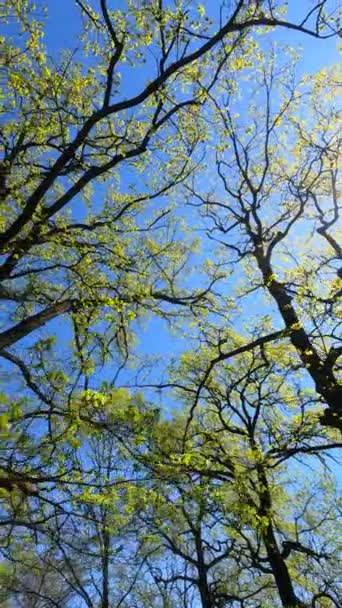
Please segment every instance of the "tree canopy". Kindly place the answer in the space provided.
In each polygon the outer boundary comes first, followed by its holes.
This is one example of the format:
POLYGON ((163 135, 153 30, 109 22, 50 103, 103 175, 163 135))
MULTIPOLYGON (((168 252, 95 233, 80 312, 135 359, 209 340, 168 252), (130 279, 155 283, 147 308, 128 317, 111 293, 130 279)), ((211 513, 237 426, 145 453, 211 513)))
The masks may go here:
POLYGON ((76 0, 61 4, 60 13, 79 30, 65 49, 53 42, 52 31, 63 27, 51 21, 52 1, 6 0, 0 10, 4 34, 1 38, 0 281, 1 316, 0 501, 0 599, 5 608, 230 608, 332 608, 342 605, 340 573, 342 529, 338 458, 342 433, 341 323, 342 265, 340 213, 341 71, 334 46, 340 35, 340 14, 334 1, 283 2, 275 0, 194 3, 188 0, 76 0), (306 46, 328 58, 307 69, 306 46))

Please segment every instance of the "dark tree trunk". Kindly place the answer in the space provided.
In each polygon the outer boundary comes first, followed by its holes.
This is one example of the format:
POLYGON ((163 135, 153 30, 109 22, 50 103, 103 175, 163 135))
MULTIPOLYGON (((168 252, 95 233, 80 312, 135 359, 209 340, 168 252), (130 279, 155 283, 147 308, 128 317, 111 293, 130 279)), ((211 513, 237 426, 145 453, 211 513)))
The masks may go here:
POLYGON ((315 384, 317 392, 323 397, 327 404, 329 409, 325 412, 322 418, 322 423, 342 430, 342 385, 339 384, 333 373, 333 364, 328 357, 326 361, 322 360, 301 323, 293 304, 292 299, 288 294, 284 284, 276 280, 270 261, 261 250, 261 248, 256 247, 255 254, 256 259, 263 276, 264 284, 275 301, 289 334, 290 339, 300 358, 310 375, 315 384))
POLYGON ((266 474, 262 465, 258 465, 257 469, 259 484, 259 498, 260 502, 259 515, 262 519, 262 535, 268 558, 273 574, 283 608, 305 608, 305 605, 296 596, 288 569, 286 563, 278 546, 271 517, 271 509, 272 503, 266 474))
POLYGON ((202 608, 214 608, 214 606, 208 582, 208 578, 207 576, 208 570, 205 561, 200 528, 195 535, 196 550, 197 556, 198 580, 198 587, 201 599, 201 604, 202 608))
POLYGON ((108 531, 104 528, 103 535, 103 544, 102 567, 102 597, 101 608, 109 608, 109 564, 110 542, 110 536, 108 531))

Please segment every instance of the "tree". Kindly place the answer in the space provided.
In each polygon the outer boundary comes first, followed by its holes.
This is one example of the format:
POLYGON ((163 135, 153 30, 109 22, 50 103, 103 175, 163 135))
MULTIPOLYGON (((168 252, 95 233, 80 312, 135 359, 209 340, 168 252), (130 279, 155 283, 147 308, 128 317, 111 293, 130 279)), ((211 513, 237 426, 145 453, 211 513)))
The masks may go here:
POLYGON ((219 18, 186 1, 165 4, 160 0, 128 0, 126 10, 118 10, 108 1, 75 1, 81 31, 78 50, 52 55, 42 42, 44 27, 29 0, 7 0, 3 10, 6 39, 2 50, 4 91, 0 180, 1 205, 0 270, 3 329, 0 335, 0 354, 3 361, 0 425, 1 552, 4 558, 2 601, 64 606, 78 600, 86 606, 168 607, 182 603, 184 608, 267 605, 324 607, 340 603, 338 584, 334 583, 338 550, 325 525, 338 517, 333 486, 318 484, 316 495, 323 503, 324 518, 320 521, 309 488, 300 493, 300 475, 289 492, 284 475, 293 475, 293 458, 326 462, 340 445, 340 393, 337 301, 341 294, 337 224, 339 216, 338 156, 340 143, 334 127, 339 115, 330 96, 336 87, 336 72, 330 68, 296 85, 291 66, 274 52, 266 54, 266 38, 258 38, 276 29, 325 39, 338 34, 338 19, 327 1, 307 4, 298 20, 286 16, 285 2, 218 2, 219 18), (184 411, 173 420, 145 397, 120 387, 119 378, 130 358, 141 323, 150 316, 162 316, 176 332, 186 335, 194 347, 170 367, 168 381, 157 380, 158 389, 173 387, 184 411), (210 238, 198 255, 194 226, 185 227, 184 193, 189 204, 200 206, 199 222, 210 238), (214 151, 218 181, 209 193, 204 193, 203 176, 214 151), (325 246, 317 255, 311 247, 318 234, 325 246), (291 511, 283 507, 295 492, 300 496, 291 511), (298 231, 302 227, 309 237, 299 249, 298 231), (256 291, 266 298, 255 307, 256 291), (250 93, 250 116, 244 110, 250 93), (315 404, 327 404, 324 414, 315 404), (236 280, 232 291, 227 280, 236 280))
MULTIPOLYGON (((265 294, 269 319, 282 320, 283 332, 271 331, 268 336, 258 338, 260 344, 273 340, 288 339, 297 353, 301 368, 308 373, 323 403, 328 406, 321 416, 321 423, 341 429, 341 385, 337 363, 342 351, 338 343, 337 329, 339 324, 337 305, 341 295, 339 266, 334 262, 342 259, 338 243, 337 224, 339 216, 338 158, 340 147, 338 123, 340 114, 333 101, 338 69, 331 68, 315 75, 312 88, 308 88, 307 77, 296 87, 291 66, 277 62, 273 52, 273 59, 266 56, 250 67, 257 76, 253 82, 249 104, 250 117, 244 124, 235 110, 242 94, 229 78, 223 79, 221 92, 217 96, 210 94, 215 124, 219 125, 220 140, 216 147, 216 168, 220 186, 204 195, 194 184, 188 188, 190 204, 198 205, 209 223, 208 236, 219 243, 227 266, 232 263, 229 256, 234 255, 234 264, 247 275, 247 283, 236 295, 242 302, 257 291, 265 294), (307 240, 300 250, 296 242, 301 229, 307 240), (314 247, 319 237, 324 239, 316 255, 314 247), (281 154, 284 148, 290 151, 290 159, 281 154), (323 90, 327 95, 326 101, 322 101, 323 90), (253 99, 259 94, 258 107, 253 99), (304 100, 306 116, 302 118, 304 100)), ((217 362, 229 356, 219 352, 217 362)), ((251 327, 257 327, 259 321, 250 319, 251 327)))
MULTIPOLYGON (((71 53, 55 60, 49 58, 42 42, 43 25, 34 16, 34 7, 26 0, 15 2, 8 0, 4 10, 5 20, 13 19, 22 30, 22 45, 16 46, 10 36, 4 51, 5 118, 2 134, 4 154, 1 166, 3 202, 1 297, 6 306, 5 327, 0 337, 1 353, 7 365, 20 375, 34 405, 29 418, 50 419, 53 411, 62 416, 56 395, 62 391, 71 394, 82 385, 87 390, 90 370, 103 366, 113 355, 113 345, 127 356, 130 324, 136 315, 150 309, 160 310, 160 303, 188 306, 209 305, 208 294, 218 275, 211 272, 209 286, 191 293, 178 284, 179 270, 185 265, 189 247, 180 245, 178 235, 162 224, 169 209, 154 210, 150 203, 181 181, 192 171, 191 155, 204 132, 197 115, 228 61, 234 65, 248 60, 254 45, 248 33, 256 27, 279 27, 302 32, 318 38, 333 35, 332 24, 326 25, 325 3, 319 3, 301 23, 294 23, 282 17, 282 8, 272 4, 263 13, 258 3, 252 7, 238 1, 227 11, 226 20, 215 34, 215 25, 199 11, 191 12, 184 6, 164 7, 162 3, 129 3, 128 12, 111 10, 103 0, 96 9, 89 4, 77 1, 84 23, 80 45, 85 58, 92 52, 94 59, 79 63, 71 53), (158 53, 157 68, 137 93, 123 99, 120 92, 128 64, 134 71, 151 51, 158 53), (149 179, 150 185, 138 192, 116 186, 119 167, 125 167, 125 180, 147 171, 152 158, 157 170, 149 179), (61 314, 70 346, 50 335, 42 337, 38 330, 61 314), (91 189, 95 184, 104 203, 100 204, 91 189), (148 214, 144 202, 149 202, 150 214, 147 220, 138 213, 148 214), (151 239, 153 229, 160 230, 157 238, 151 239), (20 341, 17 351, 10 348, 20 341)), ((20 418, 18 404, 7 393, 2 425, 6 431, 14 407, 16 424, 20 418)), ((4 484, 8 486, 21 477, 20 470, 8 470, 4 467, 4 484)))
MULTIPOLYGON (((144 201, 153 199, 183 179, 189 170, 188 157, 202 133, 196 115, 226 62, 237 52, 243 57, 251 50, 246 35, 255 27, 282 27, 303 32, 319 38, 333 35, 331 22, 326 26, 325 2, 319 4, 298 24, 281 18, 282 9, 270 3, 265 14, 258 4, 246 8, 244 1, 235 3, 221 28, 213 35, 214 24, 204 17, 202 7, 197 16, 178 5, 174 10, 159 3, 129 3, 127 12, 110 10, 105 0, 101 0, 97 10, 89 4, 77 1, 85 23, 81 39, 84 56, 93 53, 95 61, 81 64, 69 55, 56 63, 49 60, 42 42, 42 24, 32 16, 33 8, 28 1, 14 2, 8 0, 3 17, 15 19, 23 32, 23 46, 16 49, 10 37, 4 52, 5 91, 8 95, 3 111, 8 119, 2 133, 4 152, 1 168, 2 191, 4 195, 1 278, 3 282, 2 298, 10 304, 10 316, 1 337, 1 349, 7 348, 60 315, 71 314, 79 325, 96 323, 100 311, 106 306, 120 314, 125 303, 133 304, 163 299, 184 303, 181 296, 154 289, 150 263, 141 269, 124 236, 142 228, 134 225, 133 220, 144 201), (134 173, 145 170, 152 154, 156 164, 158 149, 162 165, 169 164, 166 179, 154 185, 153 191, 131 194, 112 185, 104 196, 103 206, 92 200, 91 184, 119 180, 118 168, 123 164, 134 173), (134 69, 143 62, 151 49, 158 54, 157 70, 151 80, 142 86, 140 92, 126 99, 120 99, 120 88, 127 63, 134 69), (129 277, 137 272, 152 286, 141 293, 141 286, 129 277), (177 144, 177 156, 165 153, 171 137, 177 144), (213 71, 203 70, 214 55, 213 71), (196 46, 200 28, 206 41, 196 46), (71 203, 77 204, 70 219, 67 211, 71 203)), ((156 257, 156 247, 145 243, 139 254, 156 257)), ((155 217, 147 226, 151 227, 158 221, 155 217)), ((119 321, 115 317, 114 334, 119 321)))
MULTIPOLYGON (((7 583, 8 592, 53 602, 55 598, 29 574, 37 570, 45 581, 55 576, 54 590, 61 590, 72 606, 75 597, 87 608, 109 605, 147 607, 152 602, 165 608, 177 601, 189 608, 200 605, 204 608, 274 606, 310 608, 316 605, 338 606, 342 597, 338 582, 340 512, 333 476, 329 475, 328 462, 338 444, 331 441, 332 430, 322 427, 312 413, 312 394, 289 368, 290 352, 285 358, 283 346, 270 344, 260 353, 256 350, 242 353, 230 363, 222 361, 202 386, 201 402, 189 428, 186 410, 167 421, 137 396, 133 400, 121 393, 119 402, 114 394, 96 408, 113 432, 105 436, 103 430, 82 439, 67 454, 74 475, 50 494, 50 515, 42 522, 42 509, 31 522, 31 533, 25 536, 25 543, 34 553, 22 552, 23 538, 9 536, 9 545, 4 553, 18 564, 18 574, 27 586, 16 587, 17 578, 7 583), (311 465, 311 473, 303 474, 304 467, 311 465)), ((201 352, 185 353, 177 375, 184 383, 177 388, 180 399, 191 402, 210 359, 212 346, 204 346, 201 352)))
POLYGON ((126 422, 126 434, 122 426, 120 432, 121 442, 114 432, 110 433, 103 430, 77 436, 83 440, 69 442, 67 450, 60 441, 55 450, 55 457, 65 470, 64 459, 68 458, 69 474, 61 476, 56 484, 41 490, 38 504, 26 504, 20 522, 16 511, 2 525, 7 537, 3 533, 2 552, 6 562, 12 569, 3 582, 3 595, 11 602, 38 607, 62 607, 77 605, 88 608, 106 608, 130 605, 132 590, 144 578, 146 570, 145 561, 139 554, 139 540, 135 532, 137 503, 136 488, 144 492, 145 474, 137 465, 131 454, 142 432, 142 426, 151 423, 152 412, 148 412, 139 396, 129 404, 121 394, 121 405, 114 401, 114 395, 105 403, 97 403, 98 415, 117 431, 119 422, 126 422), (16 526, 17 532, 13 536, 11 526, 16 526))
MULTIPOLYGON (((234 365, 222 364, 205 388, 206 397, 184 441, 187 420, 184 414, 172 420, 155 422, 144 436, 142 429, 149 429, 141 405, 134 416, 132 443, 126 438, 124 451, 118 450, 116 438, 93 437, 76 450, 74 458, 80 464, 78 482, 65 487, 65 496, 51 521, 25 541, 34 554, 16 552, 17 578, 6 583, 10 597, 32 597, 57 602, 55 593, 59 589, 72 604, 77 596, 82 606, 150 606, 171 606, 176 600, 188 608, 200 605, 206 608, 273 606, 326 606, 339 605, 338 569, 340 556, 338 543, 339 510, 333 478, 328 474, 328 460, 317 461, 303 481, 303 466, 328 453, 329 445, 322 445, 320 424, 311 420, 308 395, 303 390, 300 416, 296 415, 291 390, 276 365, 268 370, 262 357, 248 353, 234 365), (38 585, 38 572, 44 580, 55 579, 54 586, 38 585), (303 463, 296 473, 294 456, 303 463)), ((184 380, 193 369, 188 358, 183 368, 184 380)), ((14 557, 13 546, 8 554, 14 557)))
MULTIPOLYGON (((159 476, 159 486, 162 498, 153 513, 143 516, 152 532, 184 567, 167 577, 156 561, 155 570, 163 582, 188 581, 188 587, 197 586, 201 604, 205 608, 220 606, 289 606, 308 607, 329 600, 327 606, 338 606, 341 599, 337 570, 340 557, 338 525, 340 508, 333 476, 328 475, 328 454, 338 446, 328 443, 330 430, 323 431, 310 412, 311 393, 290 376, 281 346, 268 346, 260 355, 255 351, 242 354, 231 363, 221 362, 202 386, 202 397, 190 428, 184 415, 171 422, 164 422, 164 429, 156 432, 156 454, 149 458, 159 476), (312 472, 303 473, 304 467, 311 465, 312 472), (295 464, 298 458, 301 465, 297 470, 295 464)), ((182 372, 184 380, 183 392, 191 403, 190 388, 195 393, 210 355, 209 347, 200 352, 188 353, 184 360, 182 372)))

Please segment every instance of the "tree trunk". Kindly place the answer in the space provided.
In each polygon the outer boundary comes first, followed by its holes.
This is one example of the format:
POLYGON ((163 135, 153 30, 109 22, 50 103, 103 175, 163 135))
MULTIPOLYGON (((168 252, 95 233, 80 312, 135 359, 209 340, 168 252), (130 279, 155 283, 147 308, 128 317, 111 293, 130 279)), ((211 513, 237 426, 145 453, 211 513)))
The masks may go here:
POLYGON ((271 517, 271 509, 272 503, 266 474, 262 465, 258 465, 257 469, 259 484, 259 498, 260 502, 259 515, 262 519, 261 528, 262 532, 262 536, 265 546, 267 554, 279 595, 283 608, 305 608, 305 605, 297 597, 294 590, 289 572, 286 563, 278 546, 271 517))
POLYGON ((103 544, 102 567, 102 597, 101 608, 109 608, 109 564, 110 542, 110 536, 108 531, 104 526, 103 535, 103 544))
POLYGON ((208 583, 207 574, 207 568, 205 562, 200 528, 195 535, 196 550, 197 556, 198 580, 198 587, 201 599, 201 604, 202 608, 214 608, 214 604, 212 603, 212 599, 208 583))
POLYGON ((301 324, 300 320, 292 303, 292 298, 288 295, 284 284, 276 280, 271 264, 259 247, 256 247, 255 254, 256 259, 263 276, 265 286, 275 301, 286 327, 289 331, 289 337, 299 356, 315 384, 316 390, 325 400, 329 408, 321 419, 322 423, 342 430, 342 385, 338 384, 337 380, 334 375, 331 362, 327 359, 326 361, 322 360, 309 338, 304 328, 301 324))

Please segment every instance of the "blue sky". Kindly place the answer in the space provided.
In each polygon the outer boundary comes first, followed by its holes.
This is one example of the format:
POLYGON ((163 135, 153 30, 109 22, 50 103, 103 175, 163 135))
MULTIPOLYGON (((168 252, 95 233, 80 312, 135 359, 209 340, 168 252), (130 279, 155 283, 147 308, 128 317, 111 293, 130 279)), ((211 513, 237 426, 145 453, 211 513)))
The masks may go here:
MULTIPOLYGON (((41 4, 46 4, 48 9, 44 40, 50 55, 56 58, 61 51, 66 49, 75 50, 78 46, 78 35, 81 29, 80 11, 73 0, 47 0, 41 4)), ((321 67, 338 61, 337 44, 336 39, 320 40, 291 31, 279 28, 268 35, 262 37, 262 44, 269 44, 269 40, 276 41, 280 44, 287 44, 296 48, 302 47, 301 59, 298 64, 298 77, 305 73, 315 72, 321 67)), ((184 340, 180 340, 169 333, 163 322, 158 318, 149 323, 144 331, 140 330, 140 346, 139 350, 144 356, 154 353, 166 356, 165 352, 177 354, 184 348, 184 340)), ((137 92, 140 81, 151 79, 148 67, 139 69, 139 79, 127 78, 125 88, 122 92, 122 97, 128 97, 137 92)), ((310 6, 310 2, 297 2, 297 0, 290 0, 290 15, 293 20, 299 21, 302 16, 306 6, 310 6)), ((218 18, 221 0, 205 0, 201 3, 205 6, 208 15, 213 18, 218 18)), ((118 9, 124 9, 126 2, 122 0, 108 0, 109 8, 118 9)), ((122 184, 125 189, 125 178, 128 179, 128 174, 123 168, 122 173, 122 184)), ((72 203, 74 214, 78 215, 77 200, 72 203)), ((60 331, 60 323, 50 323, 51 330, 54 326, 60 331)), ((82 60, 81 51, 75 58, 82 60)))
MULTIPOLYGON (((45 0, 48 8, 48 18, 45 33, 45 40, 50 50, 54 53, 67 48, 74 48, 78 45, 76 38, 80 30, 80 12, 73 0, 45 0)), ((319 69, 319 67, 338 60, 337 47, 337 39, 320 40, 294 32, 279 29, 271 34, 272 38, 280 42, 284 42, 294 46, 299 45, 303 46, 302 64, 304 73, 319 69)), ((304 12, 306 6, 310 5, 308 1, 289 0, 289 16, 295 21, 299 21, 304 12)), ((205 6, 207 15, 214 17, 218 16, 221 0, 202 0, 201 4, 205 6)), ((114 9, 124 9, 126 2, 122 0, 109 0, 108 5, 114 9)))
MULTIPOLYGON (((73 0, 47 0, 41 4, 46 4, 48 9, 44 40, 50 55, 55 58, 65 49, 75 50, 79 46, 78 35, 81 31, 82 21, 80 17, 80 11, 73 0)), ((320 40, 291 31, 279 28, 268 35, 262 37, 262 44, 268 45, 270 40, 276 41, 280 44, 287 44, 295 48, 302 48, 301 58, 298 63, 298 79, 302 74, 313 72, 338 60, 337 45, 336 39, 320 40)), ((149 323, 147 330, 140 332, 140 352, 144 357, 148 354, 159 354, 161 359, 165 362, 165 353, 177 354, 185 348, 184 339, 180 340, 174 336, 170 335, 163 322, 158 318, 149 323)), ((151 78, 147 68, 139 68, 139 78, 126 79, 122 97, 128 97, 137 92, 137 87, 145 80, 151 78)), ((300 21, 306 6, 310 6, 310 2, 297 2, 297 0, 290 0, 290 17, 295 21, 300 21)), ((202 0, 208 15, 217 21, 221 0, 202 0)), ((65 322, 62 318, 50 324, 49 329, 53 329, 60 335, 65 328, 65 322)), ((124 9, 126 2, 122 0, 108 0, 109 8, 118 9, 124 9)), ((80 211, 78 201, 72 203, 74 217, 78 215, 80 211)), ((128 173, 123 167, 122 172, 122 187, 126 186, 125 181, 128 177, 128 173)), ((82 61, 82 55, 80 51, 75 57, 82 61)), ((201 260, 197 256, 197 262, 201 260)), ((38 16, 40 0, 38 6, 38 16)))
MULTIPOLYGON (((78 8, 73 0, 47 0, 48 14, 45 32, 45 42, 51 55, 56 56, 62 50, 67 49, 74 50, 78 45, 77 37, 81 27, 80 13, 78 8)), ((269 40, 276 41, 280 44, 287 44, 296 48, 302 47, 301 59, 298 64, 298 77, 305 73, 315 72, 322 66, 336 62, 338 58, 336 39, 320 40, 291 31, 279 29, 264 37, 265 44, 269 44, 269 40)), ((147 330, 140 332, 140 352, 144 354, 155 353, 165 354, 165 352, 177 353, 184 348, 184 341, 171 336, 161 319, 155 319, 149 323, 147 330)), ((299 21, 310 2, 289 1, 289 15, 294 21, 299 21)), ((213 18, 218 18, 221 0, 204 0, 201 4, 205 5, 206 13, 213 18)), ((128 97, 136 93, 137 79, 129 78, 126 82, 126 86, 122 93, 122 97, 128 97)), ((126 4, 125 0, 108 0, 108 8, 119 9, 124 9, 126 4)), ((152 77, 145 66, 140 73, 138 81, 152 77)), ((125 170, 122 170, 123 186, 124 188, 125 170)), ((76 58, 82 60, 82 54, 76 54, 76 58)))

